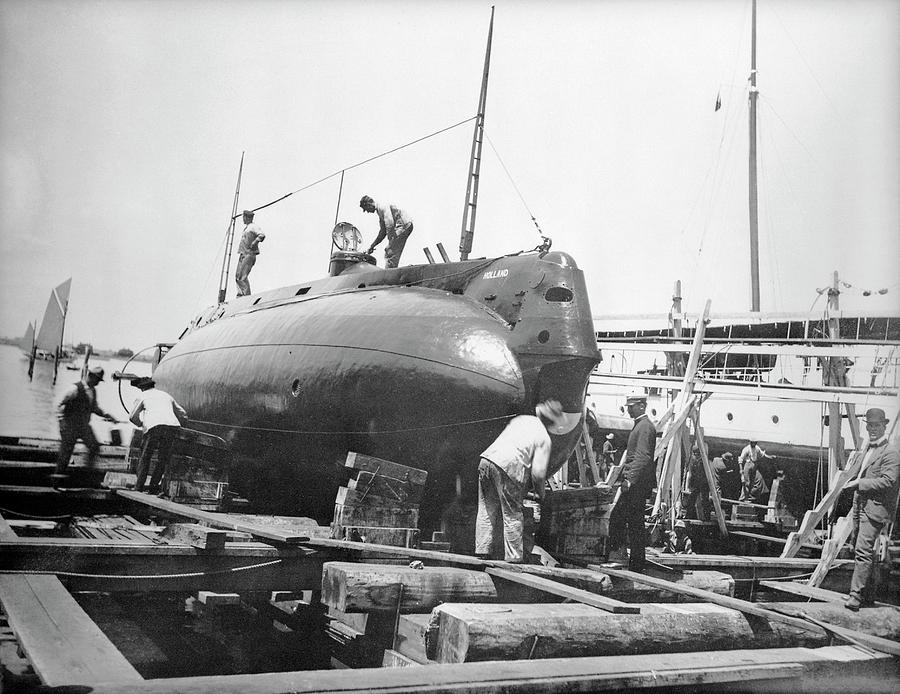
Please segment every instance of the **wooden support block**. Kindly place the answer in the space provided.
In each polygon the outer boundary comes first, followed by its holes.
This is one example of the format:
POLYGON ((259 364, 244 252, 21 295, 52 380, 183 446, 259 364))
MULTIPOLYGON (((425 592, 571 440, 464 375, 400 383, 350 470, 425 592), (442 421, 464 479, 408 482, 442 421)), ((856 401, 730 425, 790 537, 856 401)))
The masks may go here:
POLYGON ((13 574, 0 576, 0 602, 18 641, 42 682, 49 686, 76 685, 92 685, 99 682, 117 683, 122 688, 144 681, 141 676, 83 610, 55 576, 13 574))
MULTIPOLYGON (((696 598, 680 593, 676 590, 665 590, 657 586, 652 586, 625 578, 612 578, 612 587, 604 594, 622 601, 635 603, 658 602, 664 603, 677 602, 694 602, 696 598)), ((735 579, 729 574, 718 571, 697 570, 682 573, 676 571, 665 573, 665 580, 678 586, 686 586, 703 590, 719 595, 734 596, 735 590, 735 579)), ((663 575, 661 570, 658 574, 648 569, 648 575, 663 575)))
POLYGON ((354 452, 349 452, 345 463, 346 467, 379 475, 396 480, 409 483, 414 486, 424 486, 428 473, 423 470, 402 465, 382 459, 354 452))
POLYGON ((490 576, 482 572, 463 569, 426 567, 422 569, 413 569, 406 566, 398 566, 374 564, 360 564, 348 562, 326 562, 323 567, 322 590, 322 602, 343 612, 378 611, 396 612, 402 587, 401 612, 421 612, 430 610, 438 604, 450 600, 472 600, 481 602, 496 599, 496 591, 490 576))
POLYGON ((372 497, 389 500, 389 505, 417 505, 421 502, 424 491, 424 485, 418 485, 408 481, 400 480, 366 471, 359 471, 356 478, 348 481, 347 487, 356 492, 365 500, 372 497))
POLYGON ((391 649, 385 649, 382 663, 382 667, 391 668, 397 668, 419 666, 419 663, 396 651, 391 649))
MULTIPOLYGON (((671 653, 697 651, 827 645, 831 638, 822 631, 818 633, 781 622, 760 623, 737 611, 706 603, 655 604, 642 605, 641 614, 615 614, 596 610, 586 605, 574 604, 537 605, 446 603, 434 609, 438 625, 433 659, 442 663, 479 661, 623 655, 645 653, 671 653)), ((856 613, 834 615, 819 609, 832 606, 817 603, 812 610, 810 605, 799 605, 804 611, 864 628, 868 620, 856 613)), ((880 629, 888 615, 883 615, 873 629, 880 629)))
POLYGON ((419 528, 402 528, 359 526, 342 526, 340 529, 341 539, 383 545, 389 545, 401 547, 418 547, 419 528))
POLYGON ((414 614, 401 615, 397 625, 397 632, 395 636, 393 646, 395 650, 419 664, 432 664, 435 662, 427 655, 427 644, 434 642, 434 638, 429 636, 433 631, 436 636, 437 622, 432 620, 431 614, 414 614))
POLYGON ((196 524, 171 524, 162 533, 163 537, 204 550, 223 550, 227 539, 227 531, 196 524))
POLYGON ((105 473, 102 486, 111 489, 119 488, 126 489, 133 489, 136 483, 136 479, 137 475, 133 473, 109 471, 105 473))
POLYGON ((336 503, 333 523, 333 527, 342 526, 362 526, 408 528, 418 527, 419 512, 416 508, 385 507, 346 506, 336 503))
POLYGON ((198 602, 210 608, 240 605, 241 601, 240 595, 236 593, 217 593, 210 591, 199 591, 197 598, 198 602))

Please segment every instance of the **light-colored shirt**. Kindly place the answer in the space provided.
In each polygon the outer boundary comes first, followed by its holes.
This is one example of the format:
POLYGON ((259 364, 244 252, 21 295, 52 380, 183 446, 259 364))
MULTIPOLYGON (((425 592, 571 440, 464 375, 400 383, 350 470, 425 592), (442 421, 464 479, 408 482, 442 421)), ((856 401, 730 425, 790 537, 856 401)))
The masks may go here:
POLYGON ((264 240, 265 236, 260 227, 253 223, 246 225, 242 235, 238 253, 241 255, 254 255, 259 254, 258 244, 260 240, 264 240))
POLYGON ((551 440, 546 428, 540 419, 533 415, 519 415, 512 419, 498 437, 481 455, 502 469, 512 479, 526 486, 530 483, 532 472, 540 479, 546 478, 551 446, 551 440))
POLYGON ((187 413, 169 394, 164 391, 153 388, 143 392, 135 404, 129 416, 130 421, 137 426, 141 426, 145 432, 158 425, 180 426, 182 421, 187 419, 187 413))
POLYGON ((397 229, 404 229, 413 222, 412 218, 405 212, 393 204, 384 205, 374 202, 376 214, 379 220, 379 233, 374 244, 378 243, 386 236, 390 242, 396 237, 397 229))
POLYGON ((768 457, 765 451, 758 446, 751 447, 749 444, 743 448, 738 460, 742 464, 748 461, 756 463, 759 458, 763 458, 768 457))

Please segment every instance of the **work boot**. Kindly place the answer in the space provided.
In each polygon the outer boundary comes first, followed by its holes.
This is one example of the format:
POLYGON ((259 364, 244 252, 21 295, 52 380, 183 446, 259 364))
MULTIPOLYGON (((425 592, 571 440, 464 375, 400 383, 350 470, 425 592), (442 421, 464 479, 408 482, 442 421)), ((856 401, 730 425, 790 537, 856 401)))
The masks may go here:
POLYGON ((854 594, 850 594, 845 603, 845 608, 852 611, 857 612, 859 611, 861 605, 861 601, 859 597, 854 594))

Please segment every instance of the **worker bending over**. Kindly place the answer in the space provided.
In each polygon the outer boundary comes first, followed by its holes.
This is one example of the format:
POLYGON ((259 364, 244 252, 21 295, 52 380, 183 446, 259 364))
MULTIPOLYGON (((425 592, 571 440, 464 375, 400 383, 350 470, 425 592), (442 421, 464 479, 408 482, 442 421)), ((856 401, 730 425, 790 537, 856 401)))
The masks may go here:
POLYGON ((383 239, 388 238, 388 245, 385 251, 385 268, 398 268, 400 258, 407 240, 413 229, 413 220, 408 214, 394 204, 382 205, 376 202, 369 195, 364 195, 360 201, 360 208, 369 213, 376 213, 379 221, 379 234, 366 253, 372 254, 375 248, 383 239))

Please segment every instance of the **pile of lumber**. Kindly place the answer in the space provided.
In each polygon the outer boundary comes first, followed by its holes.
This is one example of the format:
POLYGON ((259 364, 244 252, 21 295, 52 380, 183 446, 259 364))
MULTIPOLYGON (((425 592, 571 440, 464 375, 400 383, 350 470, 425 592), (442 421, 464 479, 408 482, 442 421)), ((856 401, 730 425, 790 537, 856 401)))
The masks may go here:
POLYGON ((606 554, 609 524, 609 511, 614 499, 614 492, 612 488, 585 487, 546 491, 541 508, 541 520, 537 542, 552 554, 560 554, 584 560, 595 561, 606 554))
POLYGON ((347 486, 339 488, 336 499, 332 530, 332 538, 406 547, 417 547, 419 538, 418 522, 419 508, 423 495, 427 472, 371 456, 350 452, 345 463, 346 467, 356 471, 356 477, 349 480, 347 486))

